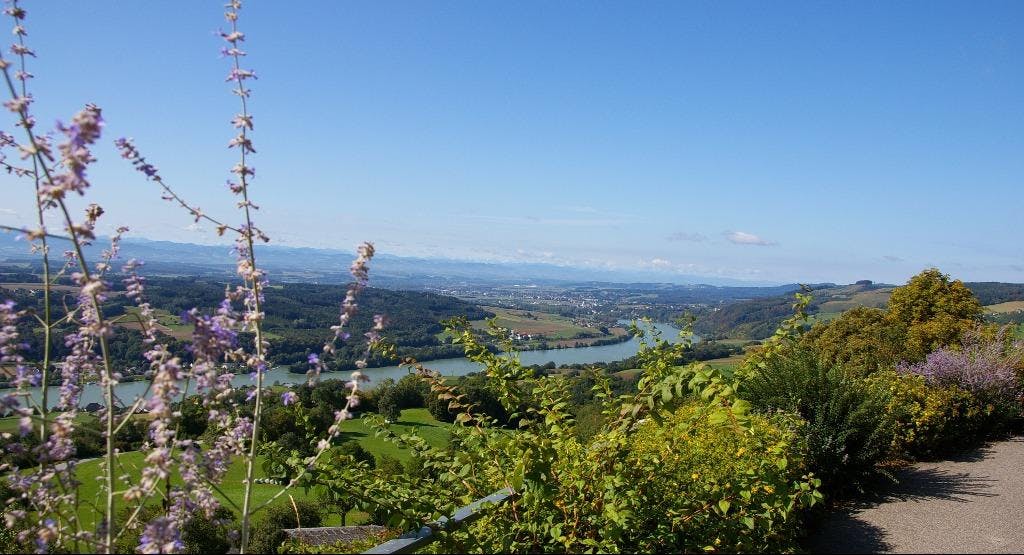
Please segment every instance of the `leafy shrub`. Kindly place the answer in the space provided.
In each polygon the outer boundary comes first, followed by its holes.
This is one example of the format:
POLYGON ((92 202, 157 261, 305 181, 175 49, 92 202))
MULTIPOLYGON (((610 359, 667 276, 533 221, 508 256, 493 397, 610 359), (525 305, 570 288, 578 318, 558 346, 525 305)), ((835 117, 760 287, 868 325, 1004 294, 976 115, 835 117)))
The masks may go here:
POLYGON ((213 519, 208 519, 201 516, 195 517, 186 521, 182 529, 182 538, 184 545, 184 554, 211 554, 228 553, 232 546, 231 537, 237 535, 237 522, 234 513, 226 507, 221 506, 215 511, 213 519))
POLYGON ((598 551, 647 552, 692 552, 703 551, 782 552, 795 550, 801 523, 799 511, 821 499, 817 480, 806 476, 799 419, 787 415, 753 416, 741 427, 728 422, 714 423, 706 406, 691 402, 672 412, 640 422, 630 437, 620 460, 612 462, 595 458, 608 435, 597 436, 593 449, 571 438, 562 443, 558 459, 551 462, 550 473, 562 477, 549 491, 526 488, 516 510, 505 504, 470 527, 465 536, 455 534, 454 542, 436 547, 439 552, 460 547, 467 539, 483 552, 581 551, 590 546, 598 551), (614 487, 592 477, 601 467, 615 468, 614 487), (517 517, 524 520, 522 527, 514 524, 517 517), (529 522, 547 523, 539 528, 529 522))
POLYGON ((400 534, 396 531, 385 529, 380 532, 374 533, 363 539, 337 542, 323 545, 309 545, 293 540, 286 542, 278 552, 288 554, 325 554, 348 553, 362 553, 380 544, 395 538, 400 534))
POLYGON ((997 414, 996 408, 990 404, 983 403, 980 398, 955 385, 929 386, 923 376, 886 371, 877 374, 868 379, 878 388, 890 391, 890 402, 887 408, 888 420, 893 430, 892 456, 899 458, 931 458, 961 450, 974 445, 985 438, 1005 420, 997 414))
POLYGON ((689 404, 679 409, 662 423, 646 421, 636 433, 633 450, 627 461, 643 484, 635 504, 642 532, 632 547, 641 552, 656 551, 696 552, 710 546, 717 550, 730 552, 793 551, 801 524, 794 511, 808 495, 820 500, 820 492, 808 493, 811 486, 801 479, 806 472, 804 457, 805 445, 801 438, 802 422, 792 415, 752 416, 745 430, 710 423, 698 405, 689 404), (680 516, 685 524, 678 526, 680 516))
POLYGON ((317 504, 309 501, 295 501, 295 505, 288 503, 269 507, 263 515, 254 524, 248 552, 255 553, 277 553, 277 549, 287 538, 282 530, 300 527, 316 527, 322 525, 322 518, 317 504))
MULTIPOLYGON (((486 377, 479 375, 459 377, 455 382, 460 392, 464 396, 463 403, 475 406, 475 411, 487 415, 501 425, 506 425, 509 421, 509 414, 502 405, 495 391, 489 386, 486 377)), ((450 400, 441 398, 436 394, 427 392, 426 399, 426 407, 432 415, 441 422, 453 422, 458 411, 449 410, 450 400)))
MULTIPOLYGON (((181 531, 182 553, 191 554, 215 554, 228 553, 232 546, 231 537, 237 535, 237 521, 234 513, 226 507, 218 507, 210 520, 201 515, 190 518, 183 523, 181 531)), ((144 507, 129 528, 125 529, 115 544, 115 553, 137 553, 144 523, 160 515, 163 511, 159 505, 153 504, 144 507)), ((127 523, 134 509, 125 507, 119 514, 119 522, 127 523)))
POLYGON ((354 461, 359 461, 371 464, 375 464, 375 459, 373 455, 367 451, 355 440, 347 440, 333 448, 333 452, 344 457, 350 457, 354 461))
POLYGON ((394 475, 401 474, 405 471, 402 462, 397 458, 387 455, 380 455, 376 457, 375 464, 376 469, 385 475, 394 475))
POLYGON ((902 327, 891 322, 883 310, 865 307, 856 307, 841 314, 838 318, 826 323, 818 323, 800 339, 804 345, 816 351, 825 365, 841 365, 850 370, 855 370, 863 376, 878 370, 890 367, 905 358, 904 344, 906 332, 902 327))
POLYGON ((810 469, 823 480, 825 490, 836 494, 851 488, 860 489, 868 481, 879 474, 878 466, 889 454, 893 442, 894 426, 888 418, 891 393, 885 388, 872 386, 870 382, 856 377, 840 366, 827 365, 810 349, 796 349, 791 352, 772 358, 744 384, 743 395, 761 412, 794 411, 808 421, 806 429, 810 469))
POLYGON ((906 285, 893 289, 887 304, 887 318, 895 324, 906 329, 906 360, 921 361, 927 353, 945 346, 957 345, 974 329, 981 320, 983 309, 973 293, 959 280, 952 280, 937 269, 931 268, 923 271, 910 279, 906 285))
POLYGON ((927 385, 940 388, 955 387, 968 392, 977 397, 979 401, 995 419, 992 423, 995 427, 1020 415, 1021 386, 1018 376, 1019 353, 1024 352, 1024 342, 1015 342, 1008 344, 1002 331, 994 340, 986 340, 976 333, 970 336, 961 349, 942 348, 928 354, 924 361, 916 364, 898 366, 897 371, 903 374, 914 374, 922 376, 927 385))
POLYGON ((577 439, 584 444, 588 442, 599 433, 605 422, 605 418, 600 403, 590 403, 578 407, 574 407, 575 429, 577 439))

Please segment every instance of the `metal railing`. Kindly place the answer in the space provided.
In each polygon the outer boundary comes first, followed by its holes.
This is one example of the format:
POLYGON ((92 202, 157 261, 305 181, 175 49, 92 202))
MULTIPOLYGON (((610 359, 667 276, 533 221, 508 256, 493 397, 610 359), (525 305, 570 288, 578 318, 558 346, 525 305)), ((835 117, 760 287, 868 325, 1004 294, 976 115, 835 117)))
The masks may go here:
POLYGON ((363 553, 385 555, 391 554, 410 553, 438 539, 437 532, 442 531, 451 531, 475 520, 482 516, 485 505, 496 506, 514 498, 516 494, 507 488, 475 501, 459 509, 450 517, 443 517, 427 524, 418 530, 408 532, 394 539, 376 546, 363 553))

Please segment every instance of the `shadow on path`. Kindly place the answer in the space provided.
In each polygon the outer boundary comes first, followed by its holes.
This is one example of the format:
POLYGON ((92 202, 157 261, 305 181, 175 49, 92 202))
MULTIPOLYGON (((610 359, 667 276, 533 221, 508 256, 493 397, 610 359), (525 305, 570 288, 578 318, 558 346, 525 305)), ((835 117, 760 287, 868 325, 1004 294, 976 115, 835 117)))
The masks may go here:
POLYGON ((953 472, 936 468, 920 468, 912 467, 898 472, 896 476, 898 482, 874 495, 865 502, 868 507, 881 503, 897 501, 921 501, 931 499, 939 499, 960 502, 967 502, 973 497, 993 497, 997 495, 991 491, 998 481, 987 477, 982 477, 962 472, 953 472))
POLYGON ((815 553, 877 553, 891 550, 891 545, 885 541, 885 532, 880 528, 858 518, 853 510, 843 510, 832 515, 813 536, 806 541, 805 547, 808 552, 815 553))
POLYGON ((864 499, 846 504, 836 509, 821 522, 820 526, 804 544, 808 551, 818 553, 878 553, 892 550, 893 546, 885 540, 887 535, 884 530, 861 517, 862 512, 886 503, 938 500, 966 503, 973 498, 997 496, 991 490, 996 484, 996 480, 960 472, 952 472, 940 469, 911 467, 896 473, 897 481, 864 499))

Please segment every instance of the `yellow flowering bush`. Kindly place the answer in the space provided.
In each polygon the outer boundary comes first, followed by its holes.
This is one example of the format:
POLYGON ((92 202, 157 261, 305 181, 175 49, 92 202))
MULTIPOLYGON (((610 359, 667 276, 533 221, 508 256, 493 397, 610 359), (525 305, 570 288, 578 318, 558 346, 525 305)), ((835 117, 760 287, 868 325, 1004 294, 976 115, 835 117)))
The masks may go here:
POLYGON ((891 395, 888 410, 891 424, 894 428, 892 450, 892 457, 901 459, 938 456, 971 444, 984 437, 986 431, 992 427, 992 419, 996 417, 996 406, 985 403, 976 396, 965 390, 953 385, 940 387, 928 386, 922 376, 911 374, 899 374, 894 371, 878 372, 870 378, 873 387, 888 389, 891 395))
POLYGON ((650 473, 636 482, 646 484, 640 491, 635 507, 652 530, 663 528, 661 536, 676 539, 670 545, 637 545, 641 551, 669 548, 687 552, 699 550, 730 551, 787 551, 795 549, 800 520, 792 512, 821 498, 821 494, 814 489, 817 479, 807 477, 804 458, 805 446, 801 432, 804 423, 795 416, 781 413, 769 416, 753 415, 743 429, 709 422, 699 404, 686 404, 660 422, 650 419, 637 428, 627 466, 650 473))

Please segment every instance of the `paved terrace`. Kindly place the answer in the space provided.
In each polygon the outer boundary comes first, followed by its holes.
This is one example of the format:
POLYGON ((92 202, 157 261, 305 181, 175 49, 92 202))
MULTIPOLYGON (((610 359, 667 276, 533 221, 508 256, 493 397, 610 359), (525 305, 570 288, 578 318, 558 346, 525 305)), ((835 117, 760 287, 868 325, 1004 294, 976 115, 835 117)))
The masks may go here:
POLYGON ((1007 441, 995 442, 959 457, 939 462, 919 463, 897 474, 899 482, 869 501, 855 504, 832 514, 807 544, 808 551, 830 553, 1024 553, 1024 438, 1018 437, 1007 441))

